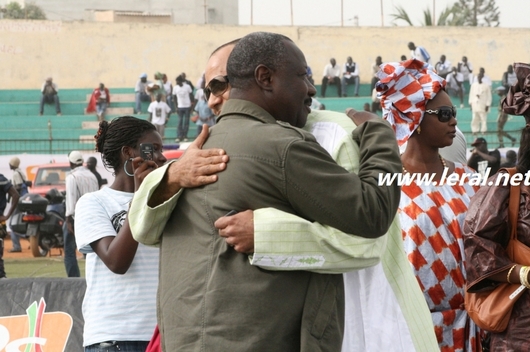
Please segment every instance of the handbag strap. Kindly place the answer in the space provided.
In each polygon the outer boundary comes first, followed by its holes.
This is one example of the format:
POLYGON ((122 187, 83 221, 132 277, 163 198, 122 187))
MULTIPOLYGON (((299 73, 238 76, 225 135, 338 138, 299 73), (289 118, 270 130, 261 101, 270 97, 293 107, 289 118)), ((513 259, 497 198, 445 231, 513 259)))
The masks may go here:
MULTIPOLYGON (((510 185, 510 193, 508 213, 508 219, 510 230, 510 241, 517 239, 517 223, 519 210, 520 194, 521 190, 519 185, 510 185)), ((516 172, 516 168, 514 167, 512 168, 506 168, 506 170, 510 175, 510 181, 512 177, 516 172)))

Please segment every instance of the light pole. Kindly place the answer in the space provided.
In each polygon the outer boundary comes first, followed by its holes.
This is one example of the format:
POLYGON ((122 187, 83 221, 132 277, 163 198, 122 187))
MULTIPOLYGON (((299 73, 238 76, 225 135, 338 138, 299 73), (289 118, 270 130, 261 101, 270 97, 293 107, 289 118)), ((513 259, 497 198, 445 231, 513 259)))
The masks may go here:
POLYGON ((207 16, 208 12, 207 5, 207 0, 204 0, 204 23, 207 24, 208 24, 208 18, 207 16))
POLYGON ((293 0, 290 0, 290 12, 291 22, 291 26, 295 25, 294 24, 293 19, 293 0))
POLYGON ((344 18, 343 11, 344 13, 343 4, 343 0, 341 0, 341 27, 345 26, 344 25, 344 18))
POLYGON ((383 4, 383 0, 380 0, 380 4, 381 16, 381 26, 384 27, 384 19, 383 4))
POLYGON ((433 22, 433 26, 436 26, 437 25, 436 21, 435 10, 435 4, 436 0, 433 0, 433 13, 432 17, 433 16, 432 20, 433 22))
POLYGON ((250 0, 250 25, 253 25, 253 0, 250 0))

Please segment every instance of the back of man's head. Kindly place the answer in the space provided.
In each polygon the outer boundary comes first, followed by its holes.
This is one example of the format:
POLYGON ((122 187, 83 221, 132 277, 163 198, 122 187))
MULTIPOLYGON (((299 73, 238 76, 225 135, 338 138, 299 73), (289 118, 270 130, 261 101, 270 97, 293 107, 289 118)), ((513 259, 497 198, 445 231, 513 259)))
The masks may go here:
POLYGON ((76 166, 79 166, 83 164, 84 160, 84 159, 82 155, 79 151, 72 151, 68 156, 69 161, 72 168, 76 166))
POLYGON ((214 50, 210 55, 210 57, 211 57, 219 51, 224 48, 230 46, 235 46, 241 39, 240 37, 229 42, 223 44, 215 49, 214 50))
POLYGON ((9 162, 9 165, 11 169, 15 169, 19 167, 20 163, 20 159, 19 158, 15 156, 16 157, 11 158, 9 162))
POLYGON ((506 159, 511 162, 516 162, 517 157, 517 153, 513 150, 508 150, 506 153, 506 159))
POLYGON ((230 84, 233 89, 245 89, 249 87, 253 81, 256 67, 263 65, 274 71, 278 69, 282 63, 286 60, 287 54, 285 41, 292 41, 289 38, 280 34, 264 32, 254 32, 244 37, 237 43, 229 57, 227 64, 227 74, 229 78, 230 84))
POLYGON ((93 170, 95 170, 97 163, 97 159, 94 157, 89 157, 86 164, 88 169, 93 170))

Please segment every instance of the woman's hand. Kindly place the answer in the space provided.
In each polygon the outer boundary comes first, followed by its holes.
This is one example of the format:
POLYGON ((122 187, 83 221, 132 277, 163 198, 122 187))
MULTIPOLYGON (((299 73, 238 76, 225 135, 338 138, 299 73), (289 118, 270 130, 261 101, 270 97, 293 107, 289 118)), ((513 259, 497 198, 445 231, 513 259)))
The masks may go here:
POLYGON ((138 190, 141 184, 147 175, 157 168, 159 166, 152 160, 145 160, 141 157, 137 157, 132 160, 132 165, 134 172, 134 183, 135 187, 134 188, 135 192, 138 190))

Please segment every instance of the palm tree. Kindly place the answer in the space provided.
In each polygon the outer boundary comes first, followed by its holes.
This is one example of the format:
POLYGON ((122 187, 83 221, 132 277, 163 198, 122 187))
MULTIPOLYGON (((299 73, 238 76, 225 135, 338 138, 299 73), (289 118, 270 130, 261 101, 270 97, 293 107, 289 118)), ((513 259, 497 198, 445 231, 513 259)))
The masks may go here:
MULTIPOLYGON (((447 6, 442 12, 436 21, 436 25, 441 26, 498 26, 500 13, 495 3, 495 0, 459 0, 451 6, 447 6)), ((395 21, 399 20, 404 21, 410 26, 414 26, 406 10, 402 7, 396 5, 395 9, 396 13, 391 15, 395 21)), ((432 26, 435 22, 429 8, 423 11, 424 18, 420 26, 432 26)))
POLYGON ((430 8, 427 8, 427 9, 423 11, 424 18, 424 22, 421 24, 424 26, 432 26, 433 24, 433 17, 431 13, 430 8))
POLYGON ((405 11, 403 7, 399 6, 395 6, 395 11, 398 13, 390 15, 394 18, 394 21, 398 20, 402 20, 406 22, 411 26, 413 26, 413 24, 409 17, 407 12, 405 11))
POLYGON ((451 7, 447 6, 445 10, 443 10, 438 19, 437 25, 440 26, 463 26, 465 21, 465 17, 455 8, 455 4, 451 7))
MULTIPOLYGON (((436 25, 441 26, 450 26, 461 25, 461 21, 460 17, 455 10, 455 5, 451 6, 447 6, 441 13, 437 21, 436 20, 436 25)), ((408 14, 404 8, 400 6, 396 6, 395 9, 396 13, 391 15, 395 21, 399 20, 404 21, 410 26, 414 26, 408 14)), ((430 8, 428 8, 423 11, 423 22, 419 25, 424 26, 433 26, 433 17, 430 8)))

